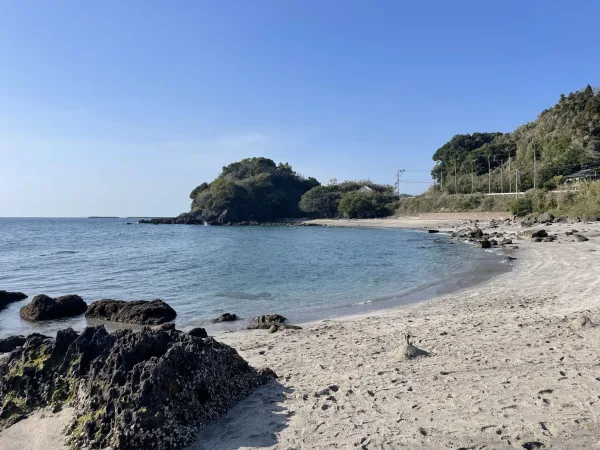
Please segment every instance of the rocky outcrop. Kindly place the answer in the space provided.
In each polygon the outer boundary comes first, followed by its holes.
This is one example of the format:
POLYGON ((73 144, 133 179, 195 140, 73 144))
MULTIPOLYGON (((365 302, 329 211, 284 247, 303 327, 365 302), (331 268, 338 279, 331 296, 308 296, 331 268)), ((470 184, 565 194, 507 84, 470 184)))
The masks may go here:
POLYGON ((274 325, 278 327, 284 324, 287 319, 279 314, 271 314, 259 316, 252 318, 251 322, 247 329, 269 329, 274 325))
POLYGON ((215 319, 213 319, 213 323, 217 323, 234 321, 238 320, 238 318, 236 314, 230 313, 225 313, 215 319))
POLYGON ((181 224, 200 225, 204 225, 204 220, 200 217, 193 213, 183 213, 178 216, 173 218, 168 217, 166 218, 162 218, 142 219, 137 222, 143 224, 153 224, 157 225, 162 224, 181 224))
POLYGON ((554 215, 550 213, 547 212, 542 214, 537 217, 537 222, 541 224, 550 223, 552 223, 555 219, 554 215))
POLYGON ((491 248, 492 245, 490 241, 486 239, 483 239, 475 243, 475 247, 478 248, 487 249, 491 248))
POLYGON ((200 327, 196 327, 187 332, 189 333, 188 334, 193 337, 204 338, 208 337, 207 333, 205 329, 200 327))
POLYGON ((268 369, 256 371, 234 349, 211 338, 202 339, 175 330, 163 331, 145 328, 141 331, 120 330, 110 334, 101 326, 87 328, 80 334, 70 329, 58 331, 56 339, 38 335, 29 336, 23 347, 11 353, 7 364, 0 366, 0 397, 2 404, 0 411, 0 429, 9 425, 38 407, 52 405, 57 409, 66 404, 74 407, 74 419, 66 429, 67 443, 73 449, 110 447, 114 450, 135 449, 180 449, 192 443, 198 430, 226 413, 235 403, 276 375, 268 369))
POLYGON ((85 317, 90 318, 112 321, 148 325, 158 325, 173 320, 176 316, 175 310, 165 302, 159 299, 150 301, 126 301, 107 299, 92 302, 88 308, 85 317))
POLYGON ((14 302, 23 300, 29 297, 25 294, 20 292, 8 292, 4 290, 0 290, 0 310, 4 309, 8 304, 14 302))
POLYGON ((87 310, 87 305, 82 298, 76 295, 67 295, 56 298, 52 298, 46 295, 42 294, 34 297, 31 303, 20 309, 20 316, 27 320, 52 320, 67 317, 71 317, 83 314, 87 310))
POLYGON ((25 343, 26 339, 24 336, 17 335, 19 336, 9 336, 5 338, 0 339, 0 353, 10 352, 21 346, 25 343))
POLYGON ((525 237, 536 238, 543 238, 548 236, 547 232, 543 229, 538 229, 540 230, 528 230, 524 232, 525 237))

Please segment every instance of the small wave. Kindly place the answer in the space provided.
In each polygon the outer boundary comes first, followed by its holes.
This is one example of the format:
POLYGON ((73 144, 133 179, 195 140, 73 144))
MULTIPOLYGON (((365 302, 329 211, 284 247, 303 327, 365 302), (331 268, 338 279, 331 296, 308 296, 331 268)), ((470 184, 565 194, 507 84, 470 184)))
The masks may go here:
POLYGON ((269 298, 273 295, 267 292, 263 292, 255 294, 244 292, 218 292, 214 295, 217 297, 230 298, 236 299, 251 300, 265 298, 269 298))
POLYGON ((49 256, 65 254, 73 254, 77 253, 76 251, 62 250, 64 251, 59 251, 47 254, 41 254, 40 256, 44 257, 45 256, 49 256))
POLYGON ((357 302, 359 303, 355 303, 351 306, 361 305, 370 304, 374 302, 371 300, 365 300, 367 301, 357 302))

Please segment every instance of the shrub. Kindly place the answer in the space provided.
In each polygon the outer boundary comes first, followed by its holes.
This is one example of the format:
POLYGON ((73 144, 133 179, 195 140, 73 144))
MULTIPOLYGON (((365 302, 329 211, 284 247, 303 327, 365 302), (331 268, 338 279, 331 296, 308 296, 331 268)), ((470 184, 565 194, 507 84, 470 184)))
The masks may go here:
POLYGON ((514 215, 521 217, 531 214, 534 210, 533 203, 529 198, 520 197, 516 199, 513 199, 510 203, 509 207, 509 211, 514 215))

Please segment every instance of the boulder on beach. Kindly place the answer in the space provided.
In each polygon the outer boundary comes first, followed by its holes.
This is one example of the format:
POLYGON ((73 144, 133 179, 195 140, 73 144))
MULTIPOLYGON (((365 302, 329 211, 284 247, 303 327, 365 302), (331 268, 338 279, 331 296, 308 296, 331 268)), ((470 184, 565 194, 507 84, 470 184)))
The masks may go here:
POLYGON ((91 302, 84 317, 111 321, 147 325, 158 325, 173 320, 177 315, 174 309, 162 300, 159 299, 150 301, 126 301, 106 299, 91 302))
POLYGON ((259 316, 252 318, 251 322, 247 329, 270 329, 274 325, 278 327, 283 324, 288 319, 278 314, 271 314, 259 316))
POLYGON ((545 229, 540 229, 536 230, 528 230, 524 232, 525 237, 536 238, 543 238, 548 236, 548 235, 545 229))
POLYGON ((225 313, 220 316, 212 321, 213 323, 217 323, 234 321, 238 320, 238 318, 236 314, 232 313, 225 313))
POLYGON ((547 212, 538 216, 537 219, 538 223, 542 223, 540 224, 547 223, 551 223, 553 222, 555 218, 553 214, 547 212))
POLYGON ((486 239, 483 239, 475 243, 475 247, 478 248, 487 249, 491 248, 492 245, 490 241, 486 239))
POLYGON ((70 329, 58 331, 56 338, 34 335, 28 337, 23 347, 12 352, 6 365, 0 366, 0 397, 4 400, 0 409, 0 429, 5 428, 40 407, 52 406, 56 409, 66 406, 73 407, 74 417, 65 430, 67 445, 74 449, 92 448, 133 449, 180 449, 193 443, 197 430, 222 416, 240 400, 276 375, 268 369, 255 370, 234 349, 211 338, 198 339, 180 331, 162 331, 145 328, 141 331, 119 330, 109 334, 103 326, 85 328, 80 334, 70 329))
POLYGON ((0 310, 6 307, 10 303, 23 300, 29 296, 21 292, 9 292, 4 290, 0 290, 0 310))
POLYGON ((573 236, 576 240, 580 242, 584 242, 589 240, 588 238, 582 235, 577 234, 573 234, 573 236))
POLYGON ((466 235, 469 239, 481 239, 483 236, 483 231, 480 229, 476 227, 473 229, 471 229, 467 230, 466 235))
POLYGON ((80 315, 86 311, 87 305, 79 295, 67 295, 55 298, 42 294, 34 297, 31 303, 21 308, 20 315, 23 319, 40 321, 45 320, 51 320, 80 315))

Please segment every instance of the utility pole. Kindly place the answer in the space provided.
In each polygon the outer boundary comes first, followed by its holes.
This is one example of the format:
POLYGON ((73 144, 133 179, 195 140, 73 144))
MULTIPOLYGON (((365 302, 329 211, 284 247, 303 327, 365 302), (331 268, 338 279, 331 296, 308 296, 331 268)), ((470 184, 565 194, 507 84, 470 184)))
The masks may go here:
POLYGON ((491 168, 490 159, 490 155, 488 152, 488 188, 490 195, 491 193, 491 168))
POLYGON ((536 150, 534 147, 533 152, 533 162, 534 180, 534 191, 536 188, 536 150))
POLYGON ((518 169, 515 169, 515 197, 518 198, 518 169))
POLYGON ((443 170, 440 166, 440 190, 442 196, 443 194, 443 170))
POLYGON ((455 194, 458 194, 457 187, 457 162, 455 159, 454 166, 454 178, 455 190, 455 194))
POLYGON ((501 184, 501 193, 505 193, 503 191, 503 162, 501 159, 500 166, 501 184))
POLYGON ((397 194, 398 200, 400 197, 400 180, 401 176, 405 171, 405 169, 398 169, 396 174, 395 181, 396 179, 395 186, 397 190, 397 194))
POLYGON ((471 176, 472 185, 471 188, 471 194, 473 194, 474 190, 474 162, 472 161, 471 167, 472 165, 471 176))
POLYGON ((511 172, 510 166, 511 164, 511 158, 510 151, 509 149, 508 158, 508 170, 509 188, 509 193, 512 193, 512 189, 511 172))

